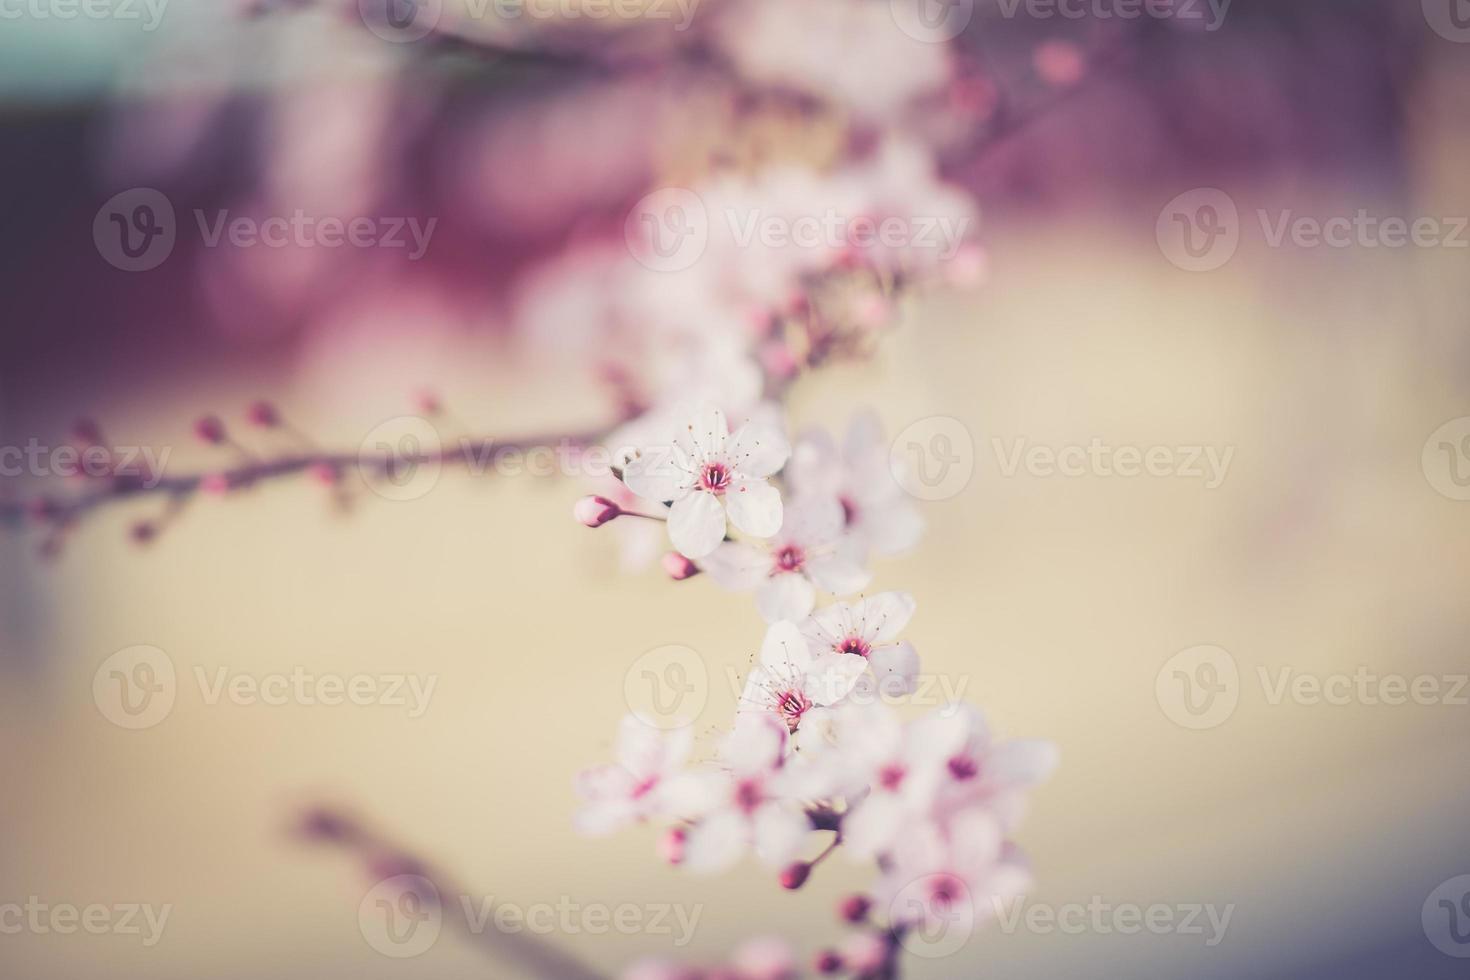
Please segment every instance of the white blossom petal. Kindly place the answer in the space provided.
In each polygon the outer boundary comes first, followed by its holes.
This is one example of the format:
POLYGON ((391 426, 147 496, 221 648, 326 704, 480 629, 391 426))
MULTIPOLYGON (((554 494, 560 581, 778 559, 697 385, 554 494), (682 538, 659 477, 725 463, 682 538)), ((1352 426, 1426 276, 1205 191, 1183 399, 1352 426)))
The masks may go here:
POLYGON ((826 592, 839 596, 852 594, 861 590, 871 581, 872 575, 853 557, 841 554, 835 554, 808 559, 806 570, 813 583, 826 592))
POLYGON ((726 455, 730 463, 737 471, 746 476, 761 478, 771 476, 782 468, 790 457, 792 450, 784 435, 773 426, 755 422, 749 422, 736 432, 726 449, 726 455))
POLYGON ((675 548, 690 559, 700 559, 709 555, 719 546, 726 532, 725 510, 713 494, 698 491, 676 501, 670 511, 668 522, 670 538, 675 548))
POLYGON ((906 592, 884 592, 865 599, 858 604, 855 614, 863 630, 864 638, 875 644, 892 643, 910 620, 916 608, 916 603, 912 595, 906 592))
POLYGON ((774 673, 783 676, 806 673, 813 661, 806 639, 792 621, 779 621, 770 625, 764 637, 760 653, 760 663, 774 673))
POLYGON ((641 450, 639 455, 628 463, 623 472, 623 481, 634 494, 652 502, 676 501, 688 495, 690 484, 689 474, 681 465, 681 460, 672 446, 653 446, 641 450))
POLYGON ((697 411, 692 419, 683 426, 676 436, 676 443, 692 461, 699 462, 715 457, 723 457, 729 432, 724 414, 717 408, 710 406, 697 411))
POLYGON ((750 830, 748 822, 741 814, 732 810, 722 810, 710 814, 690 828, 686 837, 682 864, 692 872, 711 874, 727 870, 738 862, 747 849, 750 830))
POLYGON ((869 665, 866 659, 856 654, 827 652, 817 658, 806 673, 803 691, 812 702, 819 706, 830 706, 847 696, 869 665))
POLYGON ((877 691, 884 697, 895 697, 912 693, 915 687, 919 671, 919 658, 911 644, 906 642, 875 647, 868 656, 868 665, 872 672, 877 691))
POLYGON ((725 500, 731 522, 741 531, 758 538, 768 538, 776 534, 781 528, 783 519, 783 507, 780 493, 774 486, 762 479, 749 479, 732 485, 725 494, 725 500))
POLYGON ((738 542, 723 542, 709 555, 700 561, 700 567, 723 588, 738 591, 744 591, 756 588, 767 578, 771 565, 771 559, 768 553, 762 549, 738 542))
POLYGON ((815 604, 815 590, 811 582, 803 575, 793 572, 785 572, 768 577, 757 591, 757 608, 766 623, 774 623, 783 620, 799 621, 810 614, 815 604))
POLYGON ((798 805, 782 801, 764 803, 754 814, 754 829, 756 852, 763 862, 772 867, 781 867, 793 860, 811 828, 810 822, 798 805))

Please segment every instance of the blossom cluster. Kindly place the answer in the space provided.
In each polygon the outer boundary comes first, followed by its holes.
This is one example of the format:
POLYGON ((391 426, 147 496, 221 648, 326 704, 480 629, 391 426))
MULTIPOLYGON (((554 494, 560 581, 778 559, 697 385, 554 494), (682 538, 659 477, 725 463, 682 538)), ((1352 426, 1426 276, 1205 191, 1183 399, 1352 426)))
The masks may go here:
MULTIPOLYGON (((626 502, 596 496, 579 503, 578 516, 593 527, 627 514, 664 523, 683 579, 699 570, 725 588, 752 591, 766 630, 731 723, 715 740, 713 761, 696 763, 692 726, 669 729, 634 713, 620 722, 614 762, 582 773, 577 829, 594 836, 650 820, 667 825, 660 840, 663 858, 694 873, 721 873, 750 855, 777 873, 783 888, 800 888, 818 863, 837 850, 878 870, 855 921, 870 924, 849 946, 868 945, 870 957, 828 949, 819 956, 823 972, 881 976, 907 932, 963 919, 979 924, 1030 884, 1026 863, 1010 839, 1024 812, 1027 790, 1046 779, 1056 762, 1054 747, 1042 741, 995 739, 978 707, 954 702, 907 721, 897 706, 919 678, 919 655, 904 635, 918 604, 902 590, 862 595, 872 579, 868 561, 911 548, 920 536, 923 521, 895 479, 881 429, 872 415, 858 415, 841 444, 821 430, 788 440, 778 414, 730 426, 721 410, 705 406, 628 451, 621 472, 626 502)), ((629 977, 688 976, 644 963, 629 977)), ((730 976, 788 976, 735 967, 730 976)))

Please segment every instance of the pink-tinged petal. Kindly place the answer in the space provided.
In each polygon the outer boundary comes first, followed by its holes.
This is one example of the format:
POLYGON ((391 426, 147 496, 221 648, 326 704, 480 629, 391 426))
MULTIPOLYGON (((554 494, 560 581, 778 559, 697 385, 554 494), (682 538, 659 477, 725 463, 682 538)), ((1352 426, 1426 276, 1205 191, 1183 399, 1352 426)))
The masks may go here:
POLYGON ((868 598, 859 603, 855 614, 863 630, 864 637, 874 644, 885 644, 893 642, 911 619, 916 608, 916 603, 912 595, 906 592, 884 592, 868 598))
POLYGON ((836 446, 830 434, 824 430, 814 428, 803 433, 792 451, 792 457, 785 471, 791 487, 799 495, 836 497, 843 482, 843 466, 836 446))
POLYGON ((767 578, 771 565, 771 558, 765 550, 737 542, 724 542, 700 562, 700 567, 723 588, 738 591, 746 591, 756 588, 767 578))
POLYGON ((726 493, 725 500, 731 522, 742 532, 758 538, 768 538, 776 534, 783 524, 783 506, 780 493, 774 486, 761 479, 751 479, 732 485, 726 493))
POLYGON ((761 806, 756 812, 754 818, 754 832, 757 855, 769 867, 781 867, 794 859, 811 828, 810 822, 798 805, 788 802, 769 802, 761 806))
POLYGON ((837 596, 849 595, 859 591, 868 585, 872 577, 871 573, 852 557, 840 554, 835 554, 808 560, 806 570, 814 584, 824 591, 837 596))
POLYGON ((855 654, 828 652, 818 657, 808 670, 803 687, 805 695, 816 705, 829 706, 841 700, 849 694, 858 680, 867 670, 868 660, 855 654))
POLYGON ((706 407, 696 413, 682 428, 676 436, 676 443, 692 461, 699 462, 715 457, 722 457, 726 446, 729 431, 725 416, 718 408, 706 407))
POLYGON ((1000 823, 990 812, 975 808, 962 811, 951 817, 948 832, 952 865, 958 873, 970 880, 976 879, 997 862, 1001 854, 1005 836, 1000 823))
POLYGON ((731 810, 721 810, 710 814, 690 828, 686 839, 682 865, 693 872, 710 874, 728 870, 738 862, 747 849, 750 832, 749 822, 738 812, 731 810))
POLYGON ((745 476, 761 478, 771 476, 780 470, 791 456, 791 448, 784 435, 775 427, 755 422, 749 422, 736 432, 726 449, 726 457, 738 472, 745 476))
POLYGON ((574 780, 574 789, 583 799, 597 801, 606 799, 631 797, 638 778, 620 765, 603 765, 585 770, 579 773, 574 780))
POLYGON ((596 837, 607 836, 635 822, 638 816, 637 805, 630 799, 607 799, 588 803, 575 813, 573 819, 574 830, 583 836, 596 837))
POLYGON ((664 731, 631 714, 622 720, 619 727, 617 747, 617 761, 636 777, 646 778, 658 775, 683 762, 692 747, 693 733, 689 727, 664 731))
POLYGON ((814 646, 832 648, 846 638, 857 623, 854 606, 844 602, 836 602, 816 611, 803 625, 803 631, 814 646))
POLYGON ((642 498, 654 502, 677 501, 688 495, 691 480, 680 459, 671 446, 654 446, 642 450, 638 456, 629 462, 623 471, 623 481, 632 492, 642 498))
POLYGON ((815 604, 815 590, 808 579, 799 573, 787 572, 769 577, 757 590, 757 608, 766 623, 775 623, 783 620, 798 621, 809 615, 815 604))
POLYGON ((1059 760, 1059 753, 1054 743, 1043 740, 1027 739, 1017 739, 1003 742, 995 747, 986 757, 983 776, 987 780, 1009 785, 1027 786, 1039 784, 1049 779, 1055 770, 1059 760))
POLYGON ((844 526, 844 518, 841 504, 835 496, 807 496, 793 500, 787 505, 779 534, 780 541, 798 544, 808 549, 832 543, 841 536, 844 526))
POLYGON ((805 673, 812 663, 812 657, 806 639, 795 624, 789 621, 779 621, 769 627, 764 637, 760 653, 760 663, 777 676, 788 676, 805 673))
POLYGON ((732 729, 720 743, 719 758, 736 776, 763 774, 774 768, 783 757, 788 735, 785 727, 767 712, 738 714, 732 729))
POLYGON ((1001 909, 1012 905, 1034 887, 1033 875, 1025 864, 1004 860, 973 884, 972 895, 977 896, 975 903, 976 924, 980 925, 993 919, 1001 909))
POLYGON ((690 559, 702 559, 714 552, 723 539, 726 532, 725 510, 713 494, 701 491, 692 493, 674 503, 668 518, 670 539, 676 549, 690 559))
POLYGON ((874 647, 868 658, 878 693, 886 697, 896 697, 912 693, 915 687, 919 671, 919 658, 912 644, 904 643, 874 647))
POLYGON ((906 813, 898 799, 890 794, 874 793, 843 818, 843 848, 853 860, 869 861, 892 844, 904 828, 906 813))

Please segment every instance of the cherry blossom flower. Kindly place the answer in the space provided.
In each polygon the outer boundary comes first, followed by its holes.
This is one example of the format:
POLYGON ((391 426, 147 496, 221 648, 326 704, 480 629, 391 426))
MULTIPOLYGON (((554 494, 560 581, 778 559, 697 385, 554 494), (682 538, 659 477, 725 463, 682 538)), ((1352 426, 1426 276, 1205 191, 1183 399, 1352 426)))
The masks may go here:
POLYGON ((603 835, 661 812, 661 803, 667 780, 686 759, 692 746, 692 732, 687 728, 663 731, 632 714, 620 721, 616 746, 616 763, 584 771, 577 780, 576 788, 585 803, 574 819, 579 832, 590 835, 603 835))
POLYGON ((683 426, 671 444, 645 447, 625 468, 622 478, 633 492, 650 501, 672 503, 668 523, 670 538, 675 548, 691 559, 704 558, 716 549, 727 533, 727 520, 743 533, 765 539, 782 527, 783 507, 779 491, 765 479, 780 470, 791 453, 788 443, 777 429, 752 421, 731 435, 724 414, 712 407, 699 412, 683 426))
POLYGON ((786 727, 766 712, 738 714, 733 729, 721 742, 718 758, 725 771, 717 774, 691 774, 680 781, 676 797, 703 810, 687 834, 682 864, 696 872, 711 873, 731 868, 752 845, 761 861, 774 869, 789 863, 811 827, 802 807, 788 793, 792 780, 783 767, 788 735, 786 727))
POLYGON ((943 824, 924 820, 907 828, 890 853, 885 872, 873 889, 877 900, 887 908, 891 923, 927 931, 977 928, 995 916, 1000 907, 1024 894, 1033 884, 1029 868, 1018 850, 1004 841, 1002 827, 992 812, 976 808, 959 812, 943 824))
POLYGON ((936 750, 945 750, 944 775, 938 791, 938 806, 943 812, 979 805, 994 813, 1008 832, 1016 827, 1024 813, 1027 790, 1047 780, 1056 768, 1059 753, 1052 742, 1035 739, 994 740, 983 713, 973 705, 957 704, 933 713, 924 723, 933 737, 936 750))
POLYGON ((910 693, 918 674, 918 656, 911 644, 895 639, 913 615, 916 603, 910 594, 901 592, 885 592, 854 603, 838 602, 819 610, 803 624, 802 631, 814 650, 856 655, 863 658, 871 672, 860 679, 860 694, 893 696, 910 693))
POLYGON ((868 411, 853 416, 841 448, 827 431, 815 428, 803 434, 794 447, 787 475, 794 495, 834 496, 841 504, 846 529, 876 556, 892 556, 915 547, 923 529, 923 520, 914 501, 903 490, 893 475, 890 447, 878 418, 868 411))
POLYGON ((850 652, 829 650, 814 657, 808 643, 797 626, 789 622, 778 622, 768 629, 760 654, 760 660, 748 677, 741 700, 741 710, 766 712, 779 721, 793 734, 797 731, 804 715, 814 707, 827 707, 845 698, 867 667, 867 660, 850 652))
POLYGON ((833 498, 807 498, 795 500, 786 508, 783 523, 774 537, 764 548, 737 542, 722 544, 701 565, 723 587, 735 590, 756 590, 757 610, 768 623, 803 620, 813 612, 818 588, 836 596, 849 595, 865 587, 872 577, 861 562, 860 545, 843 534, 842 506, 833 498))

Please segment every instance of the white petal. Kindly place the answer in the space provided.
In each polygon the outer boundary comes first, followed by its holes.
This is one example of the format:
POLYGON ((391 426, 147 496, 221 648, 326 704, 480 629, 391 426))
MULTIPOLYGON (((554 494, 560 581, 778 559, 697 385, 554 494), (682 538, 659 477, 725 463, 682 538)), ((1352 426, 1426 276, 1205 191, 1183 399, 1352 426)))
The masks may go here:
POLYGON ((867 798, 856 810, 846 815, 843 821, 843 836, 844 850, 848 850, 850 857, 856 860, 870 860, 893 843, 904 824, 904 811, 898 800, 890 794, 876 793, 867 798))
POLYGON ((662 780, 655 791, 657 812, 672 818, 695 819, 716 809, 728 796, 730 789, 730 779, 727 773, 708 769, 682 771, 662 780))
POLYGON ((871 573, 852 557, 838 554, 810 559, 806 565, 807 573, 815 584, 826 592, 839 596, 853 594, 864 588, 871 580, 871 573))
POLYGON ((700 567, 724 588, 736 591, 746 591, 756 588, 766 579, 771 566, 771 556, 763 549, 737 542, 724 542, 713 552, 700 561, 700 567))
POLYGON ((805 673, 812 663, 812 658, 807 641, 795 624, 789 621, 779 621, 771 625, 766 632, 760 652, 760 663, 771 670, 777 676, 789 676, 805 673))
POLYGON ((915 600, 911 594, 904 592, 884 592, 868 598, 859 603, 856 612, 865 639, 874 644, 892 643, 910 620, 916 608, 915 600))
POLYGON ((887 448, 885 444, 883 427, 875 412, 870 409, 863 409, 853 415, 846 433, 843 450, 846 458, 850 461, 861 460, 876 452, 886 454, 887 448))
POLYGON ((788 736, 785 726, 767 712, 738 714, 733 728, 720 743, 719 758, 735 774, 762 774, 774 768, 782 758, 788 736))
POLYGON ((666 731, 630 714, 620 722, 617 746, 617 760, 628 771, 638 777, 655 776, 680 763, 686 758, 692 745, 693 733, 688 727, 666 731))
POLYGON ((780 802, 771 802, 762 805, 756 812, 754 820, 755 844, 758 856, 770 867, 780 867, 794 859, 811 826, 805 814, 795 804, 780 802))
POLYGON ((656 446, 643 449, 638 457, 629 462, 623 472, 623 481, 632 492, 640 497, 653 502, 661 502, 681 499, 687 494, 690 483, 689 474, 681 465, 681 459, 671 446, 656 446))
POLYGON ((868 665, 872 671, 878 692, 884 697, 895 697, 912 693, 915 687, 919 671, 918 655, 912 646, 906 642, 875 647, 869 654, 868 665))
POLYGON ((783 467, 791 455, 791 448, 785 437, 778 429, 761 423, 749 422, 736 432, 726 449, 726 457, 734 468, 744 476, 761 478, 771 476, 783 467))
POLYGON ((700 559, 709 555, 719 546, 726 532, 725 510, 713 494, 698 491, 676 501, 670 511, 668 522, 670 538, 675 548, 690 559, 700 559))
POLYGON ((725 417, 718 408, 706 407, 696 413, 677 435, 676 443, 694 461, 701 462, 712 457, 722 457, 725 449, 729 430, 725 417))
POLYGON ((817 496, 835 496, 841 486, 843 469, 837 448, 830 434, 821 429, 812 429, 803 433, 793 449, 791 459, 786 468, 786 475, 790 485, 798 494, 817 496))
POLYGON ((585 836, 596 837, 607 836, 634 822, 637 816, 637 810, 631 799, 600 799, 587 804, 577 811, 573 818, 573 825, 576 832, 585 836))
POLYGON ((726 870, 738 862, 746 850, 750 829, 748 821, 740 814, 731 810, 721 810, 711 814, 690 828, 685 842, 683 866, 696 873, 715 873, 726 870))
POLYGON ((1004 837, 1001 825, 992 814, 980 809, 969 809, 952 816, 949 833, 951 860, 961 874, 973 880, 994 864, 1000 858, 1004 837))
POLYGON ((803 687, 804 694, 817 705, 829 706, 845 698, 868 668, 867 659, 855 654, 828 652, 816 658, 808 671, 803 687))
POLYGON ((731 522, 741 531, 758 538, 768 538, 776 534, 783 524, 783 508, 780 492, 772 485, 762 479, 750 479, 732 485, 725 494, 725 500, 731 522))
POLYGON ((842 507, 837 498, 829 496, 807 496, 791 501, 786 507, 779 535, 781 541, 795 543, 809 548, 834 542, 841 534, 845 523, 842 507))
POLYGON ((815 604, 815 589, 803 574, 792 572, 783 572, 767 578, 757 591, 757 608, 766 623, 774 623, 783 620, 799 621, 810 614, 815 604))
POLYGON ((838 644, 849 635, 856 622, 854 605, 843 602, 836 602, 816 611, 803 626, 803 630, 813 644, 830 648, 838 644))

